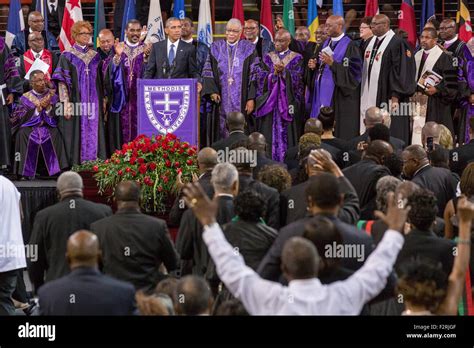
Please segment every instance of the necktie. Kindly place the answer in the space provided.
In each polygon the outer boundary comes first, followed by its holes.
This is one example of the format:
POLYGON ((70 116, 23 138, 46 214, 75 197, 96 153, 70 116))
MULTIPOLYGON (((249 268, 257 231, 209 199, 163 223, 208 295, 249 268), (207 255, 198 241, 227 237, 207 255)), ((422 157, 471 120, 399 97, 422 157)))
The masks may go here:
POLYGON ((51 6, 51 13, 54 13, 55 9, 55 8, 54 4, 49 5, 51 6))
POLYGON ((174 44, 171 44, 168 58, 170 66, 173 62, 175 57, 174 46, 174 44))

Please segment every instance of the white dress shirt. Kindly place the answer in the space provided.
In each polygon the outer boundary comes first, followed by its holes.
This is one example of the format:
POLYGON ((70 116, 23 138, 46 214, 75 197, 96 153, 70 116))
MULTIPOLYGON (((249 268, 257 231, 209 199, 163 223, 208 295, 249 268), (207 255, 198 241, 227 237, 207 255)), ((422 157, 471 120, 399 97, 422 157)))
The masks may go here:
POLYGON ((204 227, 203 239, 216 266, 217 272, 220 278, 232 294, 241 301, 250 315, 358 315, 364 305, 380 293, 387 283, 387 278, 392 270, 398 254, 404 244, 404 239, 401 233, 393 230, 387 230, 382 240, 361 268, 348 279, 327 285, 323 285, 318 278, 290 281, 288 286, 263 279, 253 270, 246 265, 242 256, 234 252, 234 248, 227 242, 218 223, 204 227))
POLYGON ((25 250, 22 233, 21 224, 20 209, 19 205, 21 196, 17 189, 11 181, 0 175, 0 261, 0 273, 20 269, 26 267, 25 250))

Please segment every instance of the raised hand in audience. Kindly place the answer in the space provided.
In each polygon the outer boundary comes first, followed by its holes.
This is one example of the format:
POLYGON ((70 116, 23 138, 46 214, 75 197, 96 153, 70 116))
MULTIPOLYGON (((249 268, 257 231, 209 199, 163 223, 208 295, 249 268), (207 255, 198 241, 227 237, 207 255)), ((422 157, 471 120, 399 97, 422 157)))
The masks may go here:
POLYGON ((217 200, 215 199, 211 201, 207 195, 203 190, 199 183, 191 183, 187 185, 183 189, 185 203, 192 209, 195 216, 201 223, 204 226, 212 224, 216 222, 217 208, 217 200))
POLYGON ((438 308, 437 314, 442 315, 457 315, 458 309, 458 304, 464 289, 464 279, 469 266, 471 242, 471 234, 472 222, 474 218, 474 203, 468 201, 465 196, 459 199, 457 209, 457 214, 459 221, 459 236, 457 240, 456 255, 454 261, 453 268, 449 276, 448 289, 444 300, 438 308))

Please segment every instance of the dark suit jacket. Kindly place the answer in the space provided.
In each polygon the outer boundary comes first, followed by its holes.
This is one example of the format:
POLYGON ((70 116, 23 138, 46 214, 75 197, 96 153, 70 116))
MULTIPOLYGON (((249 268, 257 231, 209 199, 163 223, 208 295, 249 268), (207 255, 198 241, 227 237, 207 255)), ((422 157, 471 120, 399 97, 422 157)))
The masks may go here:
POLYGON ((437 237, 432 231, 422 231, 414 229, 405 236, 405 241, 403 247, 398 256, 395 267, 398 273, 399 272, 404 262, 409 262, 413 257, 417 257, 429 259, 437 263, 437 262, 441 263, 444 270, 447 276, 450 274, 453 266, 454 258, 453 254, 456 243, 453 241, 443 238, 437 237))
MULTIPOLYGON (((294 186, 287 190, 282 192, 280 196, 280 206, 281 226, 284 226, 301 219, 305 217, 307 213, 307 209, 306 188, 309 186, 311 178, 308 181, 294 186)), ((338 218, 345 223, 356 224, 359 218, 360 213, 359 204, 359 200, 356 192, 350 182, 344 177, 338 179, 341 192, 344 194, 344 203, 339 211, 338 218)))
POLYGON ((120 315, 133 315, 135 308, 135 289, 131 284, 117 280, 111 277, 102 274, 97 269, 86 267, 80 267, 71 271, 71 273, 61 278, 50 282, 41 287, 38 292, 39 297, 40 311, 42 315, 68 316, 75 315, 81 315, 85 316, 94 315, 116 316, 120 315), (70 301, 74 298, 74 302, 70 301))
POLYGON ((150 56, 147 63, 144 75, 144 79, 162 79, 168 77, 167 72, 169 68, 171 74, 171 78, 195 78, 199 80, 200 76, 196 61, 196 55, 195 48, 193 45, 180 40, 177 48, 174 62, 174 66, 170 67, 167 54, 167 40, 164 40, 153 44, 150 56))
POLYGON ((251 175, 239 173, 239 192, 243 192, 248 189, 252 189, 258 193, 262 196, 266 203, 265 223, 271 227, 279 230, 280 224, 280 196, 277 190, 273 188, 268 186, 261 182, 254 179, 251 175))
MULTIPOLYGON (((283 282, 280 266, 283 247, 286 241, 292 237, 297 236, 302 236, 304 232, 305 224, 311 220, 313 216, 307 216, 284 227, 280 230, 278 236, 272 246, 259 266, 257 272, 265 279, 283 282)), ((362 245, 366 259, 373 249, 373 240, 369 235, 362 231, 358 230, 355 226, 344 223, 334 216, 324 215, 332 221, 341 234, 343 240, 343 244, 352 245, 362 245)), ((352 270, 357 270, 362 266, 365 260, 359 261, 355 258, 342 258, 342 266, 352 270)))
MULTIPOLYGON (((362 141, 367 141, 368 137, 368 131, 366 130, 363 134, 350 140, 350 147, 353 151, 357 149, 357 144, 362 141)), ((406 146, 405 142, 403 140, 390 136, 390 142, 396 151, 402 151, 406 146)))
MULTIPOLYGON (((202 239, 203 227, 197 219, 191 209, 188 209, 183 215, 179 229, 176 242, 177 249, 180 256, 181 260, 192 260, 192 273, 196 275, 209 277, 208 272, 210 265, 210 257, 206 246, 202 239)), ((234 210, 233 199, 228 196, 220 196, 218 200, 218 210, 216 220, 221 226, 229 222, 230 222, 234 215, 234 210)), ((183 274, 188 273, 187 270, 181 269, 183 274)))
MULTIPOLYGON (((169 214, 169 220, 168 222, 170 226, 174 226, 179 227, 181 219, 184 213, 188 209, 184 202, 182 192, 178 196, 175 200, 169 214)), ((214 189, 211 183, 211 176, 212 178, 211 170, 202 174, 198 180, 198 182, 206 193, 211 200, 214 195, 214 189)))
POLYGON ((411 181, 417 184, 421 187, 432 191, 436 196, 438 204, 438 216, 443 217, 445 207, 449 200, 455 198, 458 180, 448 169, 428 165, 420 170, 416 174, 411 181))
POLYGON ((67 241, 70 236, 75 232, 82 229, 89 230, 92 223, 105 217, 112 215, 112 211, 110 207, 105 205, 91 202, 77 196, 73 197, 69 197, 54 205, 46 208, 37 213, 29 243, 33 245, 38 245, 38 260, 29 264, 30 279, 37 290, 43 283, 59 278, 69 273, 69 266, 65 257, 67 241))
MULTIPOLYGON (((26 76, 26 72, 24 62, 24 56, 23 54, 20 58, 20 66, 18 67, 18 71, 20 75, 20 76, 23 80, 23 93, 25 93, 31 90, 29 80, 25 80, 24 77, 26 76)), ((52 66, 52 71, 54 74, 56 67, 59 60, 58 56, 56 54, 52 53, 52 61, 53 59, 52 66)))
POLYGON ((344 169, 343 172, 346 177, 351 183, 355 189, 359 198, 359 202, 361 210, 361 219, 365 220, 369 220, 373 219, 373 212, 376 208, 375 202, 376 194, 376 183, 382 176, 391 175, 389 169, 384 166, 380 165, 369 159, 364 159, 359 162, 351 166, 344 169))
POLYGON ((217 151, 225 151, 226 148, 231 149, 231 146, 235 144, 240 141, 249 139, 248 138, 248 136, 242 131, 232 131, 227 138, 224 138, 213 143, 211 146, 213 148, 217 151))
POLYGON ((451 170, 455 172, 460 176, 469 163, 474 161, 474 139, 468 143, 461 146, 450 151, 450 166, 451 170))
POLYGON ((136 289, 146 288, 151 289, 155 287, 157 283, 165 277, 159 270, 160 264, 164 264, 169 273, 178 268, 178 259, 176 251, 171 241, 165 221, 131 210, 118 210, 116 214, 93 223, 90 228, 98 237, 102 252, 103 268, 104 273, 119 279, 132 283, 136 289))

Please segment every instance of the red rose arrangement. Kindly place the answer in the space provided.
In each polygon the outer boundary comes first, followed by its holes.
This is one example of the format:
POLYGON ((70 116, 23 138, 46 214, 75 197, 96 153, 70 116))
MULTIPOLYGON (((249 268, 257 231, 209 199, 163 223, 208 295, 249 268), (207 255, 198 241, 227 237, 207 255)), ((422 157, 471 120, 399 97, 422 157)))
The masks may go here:
POLYGON ((197 162, 197 151, 195 146, 191 146, 189 143, 180 141, 174 134, 169 134, 149 137, 141 135, 131 142, 123 145, 121 150, 116 150, 109 160, 95 162, 91 168, 98 183, 99 193, 103 194, 106 190, 113 189, 122 180, 134 180, 141 184, 141 206, 147 212, 165 213, 166 209, 166 204, 175 191, 176 176, 181 172, 183 182, 191 182, 193 173, 198 173, 197 162))

